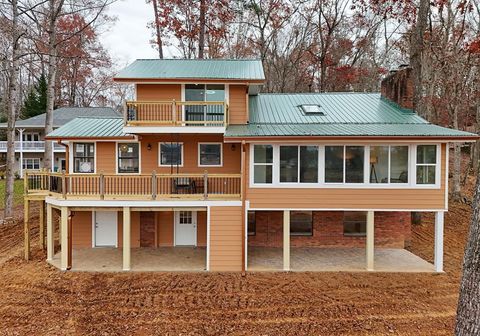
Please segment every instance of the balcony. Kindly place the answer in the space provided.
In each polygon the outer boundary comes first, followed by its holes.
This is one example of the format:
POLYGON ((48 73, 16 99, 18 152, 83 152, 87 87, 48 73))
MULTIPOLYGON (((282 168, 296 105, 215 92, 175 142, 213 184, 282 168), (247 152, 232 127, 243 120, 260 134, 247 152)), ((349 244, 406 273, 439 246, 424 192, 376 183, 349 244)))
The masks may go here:
POLYGON ((78 174, 69 174, 42 172, 26 172, 24 180, 25 196, 32 198, 38 198, 49 196, 64 199, 113 200, 171 200, 175 199, 196 200, 239 200, 241 193, 241 174, 235 174, 188 174, 170 174, 130 175, 78 174))
MULTIPOLYGON (((19 141, 15 141, 15 152, 44 152, 45 148, 45 141, 25 141, 21 142, 19 141)), ((60 145, 56 143, 54 143, 54 151, 57 152, 65 152, 65 147, 60 145)), ((7 152, 7 141, 0 141, 0 152, 7 152)))
POLYGON ((125 125, 128 132, 133 133, 167 132, 192 133, 223 133, 228 123, 228 105, 224 102, 217 102, 213 101, 205 102, 200 101, 196 102, 192 101, 173 101, 146 102, 132 101, 126 102, 124 112, 125 125))

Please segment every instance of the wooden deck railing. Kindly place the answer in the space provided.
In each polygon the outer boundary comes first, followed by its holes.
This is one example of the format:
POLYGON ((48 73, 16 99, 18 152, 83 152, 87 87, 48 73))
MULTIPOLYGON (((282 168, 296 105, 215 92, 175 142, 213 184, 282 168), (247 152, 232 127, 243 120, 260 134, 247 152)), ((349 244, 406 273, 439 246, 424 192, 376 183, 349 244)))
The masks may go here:
POLYGON ((225 102, 217 101, 204 102, 200 101, 155 101, 149 102, 131 101, 127 101, 125 105, 124 116, 126 126, 222 126, 226 126, 228 122, 228 106, 225 102))
POLYGON ((62 198, 89 199, 150 199, 154 200, 159 199, 179 198, 192 199, 239 199, 241 192, 241 174, 210 174, 206 172, 202 174, 156 174, 155 172, 149 175, 77 174, 51 173, 43 172, 26 172, 24 180, 25 195, 50 195, 62 198))

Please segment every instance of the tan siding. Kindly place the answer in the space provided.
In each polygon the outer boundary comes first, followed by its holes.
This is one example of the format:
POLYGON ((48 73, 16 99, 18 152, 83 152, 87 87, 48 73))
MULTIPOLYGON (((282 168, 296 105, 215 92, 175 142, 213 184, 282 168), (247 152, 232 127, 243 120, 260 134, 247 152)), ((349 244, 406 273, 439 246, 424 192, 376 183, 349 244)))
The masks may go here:
POLYGON ((181 101, 181 84, 138 84, 136 88, 137 101, 167 101, 174 100, 181 101))
POLYGON ((244 85, 230 85, 229 90, 229 124, 246 124, 248 120, 248 100, 247 87, 244 85))
POLYGON ((241 271, 242 265, 242 238, 241 207, 211 207, 210 211, 210 271, 241 271))
POLYGON ((446 145, 443 144, 441 150, 441 185, 440 189, 422 189, 418 188, 404 189, 376 189, 372 188, 368 189, 341 188, 318 188, 312 189, 302 188, 251 188, 247 187, 247 198, 250 202, 250 207, 262 209, 275 208, 279 209, 284 208, 320 208, 343 209, 369 208, 380 209, 445 209, 445 170, 446 166, 445 157, 446 145))
POLYGON ((161 211, 163 212, 158 212, 157 216, 157 220, 158 230, 157 228, 158 236, 158 246, 173 246, 173 234, 174 226, 173 228, 174 218, 174 212, 172 211, 165 212, 161 211))
POLYGON ((116 174, 116 161, 115 142, 96 142, 96 171, 98 174, 103 172, 105 174, 116 174))
POLYGON ((76 211, 72 219, 72 244, 73 248, 83 248, 92 246, 92 212, 88 211, 76 211))
POLYGON ((198 211, 197 214, 197 246, 205 247, 206 246, 206 242, 207 236, 206 238, 207 232, 207 212, 205 211, 198 211))

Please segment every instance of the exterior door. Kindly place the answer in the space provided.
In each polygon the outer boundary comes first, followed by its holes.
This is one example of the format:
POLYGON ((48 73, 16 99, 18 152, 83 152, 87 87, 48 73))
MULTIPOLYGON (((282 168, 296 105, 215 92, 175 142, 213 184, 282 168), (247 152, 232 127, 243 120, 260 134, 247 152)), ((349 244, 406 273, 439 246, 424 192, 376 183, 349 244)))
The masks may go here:
POLYGON ((66 169, 66 160, 62 158, 60 160, 60 166, 61 172, 65 171, 66 169))
POLYGON ((94 214, 94 247, 117 247, 117 228, 118 224, 117 217, 117 212, 113 211, 96 211, 94 214))
POLYGON ((196 246, 197 238, 197 215, 196 211, 175 211, 175 246, 196 246))

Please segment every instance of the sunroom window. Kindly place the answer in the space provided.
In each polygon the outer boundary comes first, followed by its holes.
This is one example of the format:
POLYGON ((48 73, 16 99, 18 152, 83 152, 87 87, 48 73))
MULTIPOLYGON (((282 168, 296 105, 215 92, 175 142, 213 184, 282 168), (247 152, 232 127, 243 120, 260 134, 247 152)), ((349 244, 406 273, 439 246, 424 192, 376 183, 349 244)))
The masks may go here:
POLYGON ((369 179, 370 183, 408 183, 408 146, 370 146, 370 174, 369 179))
POLYGON ((259 184, 271 184, 273 177, 273 145, 254 145, 254 163, 253 161, 254 169, 254 183, 259 184))
POLYGON ((325 183, 364 183, 364 146, 325 146, 325 183))
POLYGON ((298 182, 303 183, 318 183, 318 146, 280 146, 280 183, 294 183, 298 182))
POLYGON ((427 184, 436 184, 437 155, 437 145, 417 145, 416 166, 416 183, 424 185, 427 184))

